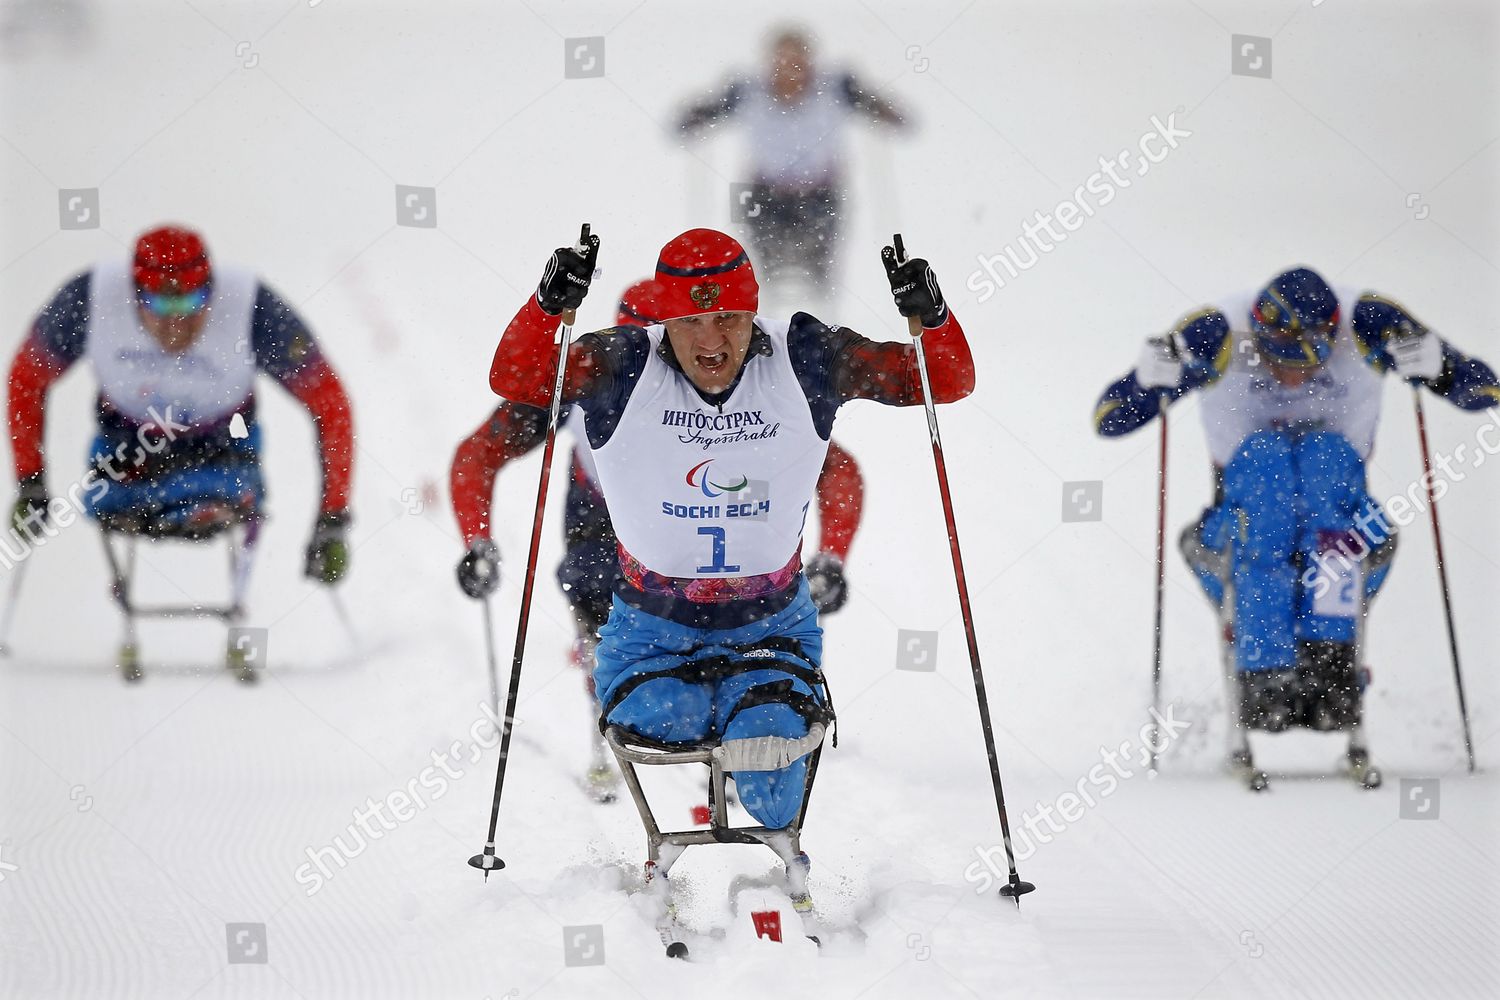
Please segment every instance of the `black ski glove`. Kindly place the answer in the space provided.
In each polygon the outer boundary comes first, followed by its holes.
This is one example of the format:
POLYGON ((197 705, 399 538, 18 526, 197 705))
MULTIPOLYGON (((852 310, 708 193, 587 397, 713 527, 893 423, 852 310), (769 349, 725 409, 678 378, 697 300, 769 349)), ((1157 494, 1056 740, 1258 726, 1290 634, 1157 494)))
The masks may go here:
POLYGON ((323 514, 317 520, 310 540, 306 548, 304 575, 327 585, 337 584, 347 572, 350 552, 347 540, 347 530, 352 518, 346 510, 323 514))
POLYGON ((460 587, 467 596, 477 599, 486 598, 498 588, 501 580, 500 558, 497 546, 491 539, 482 537, 474 540, 456 568, 457 579, 460 587))
POLYGON ((907 257, 901 236, 897 234, 893 239, 894 245, 883 248, 881 255, 895 302, 902 316, 918 316, 924 328, 940 327, 947 317, 947 307, 933 271, 925 259, 907 257))
POLYGON ((49 501, 44 480, 44 473, 37 472, 18 482, 18 491, 12 514, 12 527, 18 536, 24 538, 28 533, 25 525, 29 521, 38 528, 48 521, 47 509, 49 501))
POLYGON ((827 552, 819 552, 807 563, 805 570, 811 598, 820 614, 830 614, 842 608, 849 596, 841 560, 834 554, 827 552))
POLYGON ((599 237, 589 234, 589 227, 585 223, 577 246, 559 248, 554 251, 547 265, 537 291, 537 300, 543 311, 550 315, 558 315, 567 310, 576 310, 584 300, 594 274, 600 243, 599 237))

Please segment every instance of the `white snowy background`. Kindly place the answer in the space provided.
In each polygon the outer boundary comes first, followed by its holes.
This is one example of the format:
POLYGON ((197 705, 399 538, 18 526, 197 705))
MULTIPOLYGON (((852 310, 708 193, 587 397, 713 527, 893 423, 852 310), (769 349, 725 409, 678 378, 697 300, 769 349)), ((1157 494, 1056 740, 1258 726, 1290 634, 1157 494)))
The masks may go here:
MULTIPOLYGON (((1500 462, 1463 465, 1442 506, 1480 773, 1466 775, 1429 527, 1414 521, 1370 626, 1368 732, 1387 784, 1369 793, 1336 776, 1339 736, 1256 737, 1274 789, 1253 796, 1221 772, 1226 719, 1212 614, 1173 553, 1167 594, 1165 692, 1191 726, 1150 780, 1140 771, 1044 842, 1018 833, 1022 875, 1039 886, 1020 910, 964 876, 999 835, 922 414, 850 405, 835 430, 866 475, 866 515, 848 567, 854 597, 825 624, 843 746, 826 753, 805 836, 816 897, 833 918, 861 925, 865 944, 757 941, 744 910, 783 904, 772 892, 747 892, 730 915, 729 878, 774 868, 758 848, 693 848, 678 867, 690 923, 728 932, 695 963, 671 963, 621 887, 644 855, 640 824, 628 802, 593 806, 575 785, 588 756, 586 693, 568 659, 567 611, 550 575, 561 550, 556 505, 549 514, 499 842, 507 868, 486 882, 464 863, 484 842, 495 751, 469 753, 487 691, 480 614, 451 576, 460 549, 445 486, 451 450, 494 405, 484 377, 495 341, 552 250, 588 220, 603 238, 602 275, 580 319, 604 326, 619 288, 647 273, 662 242, 691 225, 725 226, 742 159, 737 137, 683 148, 667 127, 683 101, 762 61, 766 32, 790 16, 816 31, 823 53, 911 108, 920 129, 897 139, 856 128, 850 143, 851 204, 838 320, 879 338, 902 335, 876 256, 891 231, 932 261, 978 357, 979 390, 941 416, 1013 823, 1086 781, 1104 748, 1138 744, 1150 693, 1155 427, 1123 440, 1096 440, 1089 423, 1096 397, 1175 316, 1297 263, 1397 297, 1456 344, 1500 363, 1498 12, 1489 2, 820 3, 556 2, 102 2, 10 4, 0 33, 0 344, 9 353, 58 284, 167 219, 201 227, 216 258, 250 264, 309 319, 353 395, 358 434, 353 571, 341 590, 360 636, 357 649, 299 563, 318 495, 310 422, 274 385, 261 388, 272 510, 252 588, 251 624, 270 629, 265 680, 246 689, 223 670, 218 627, 164 624, 145 631, 146 680, 126 687, 112 665, 119 631, 94 530, 77 524, 33 554, 0 679, 0 994, 9 997, 1258 997, 1493 996, 1496 986, 1500 462), (1019 245, 1022 222, 1068 198, 1099 166, 1171 113, 1192 136, 983 304, 966 284, 979 259, 1019 245), (464 777, 309 893, 293 874, 372 800, 404 788, 456 741, 464 777), (898 628, 939 632, 936 671, 896 670, 898 628), (436 188, 436 228, 397 226, 396 184, 436 188), (1064 482, 1103 481, 1102 521, 1063 523, 1064 482), (98 228, 61 230, 59 189, 98 189, 98 228), (604 76, 564 78, 566 39, 603 37, 604 76), (1231 74, 1232 35, 1259 36, 1271 77, 1231 74), (602 927, 603 964, 567 965, 568 928, 602 927), (264 924, 263 962, 236 962, 230 923, 264 924), (1402 779, 1424 779, 1412 803, 1431 819, 1401 819, 1402 779)), ((495 523, 508 577, 494 604, 502 665, 510 657, 539 456, 502 475, 495 523)), ((46 446, 55 493, 80 475, 95 389, 82 366, 51 394, 46 446)), ((1409 393, 1392 379, 1369 481, 1377 498, 1406 492, 1421 471, 1409 393)), ((1208 500, 1210 477, 1195 403, 1172 411, 1172 534, 1208 500)), ((220 554, 162 547, 147 552, 143 584, 166 598, 221 587, 220 554)), ((1434 448, 1470 447, 1485 418, 1428 401, 1434 448)), ((687 826, 697 778, 658 781, 663 821, 687 826)))

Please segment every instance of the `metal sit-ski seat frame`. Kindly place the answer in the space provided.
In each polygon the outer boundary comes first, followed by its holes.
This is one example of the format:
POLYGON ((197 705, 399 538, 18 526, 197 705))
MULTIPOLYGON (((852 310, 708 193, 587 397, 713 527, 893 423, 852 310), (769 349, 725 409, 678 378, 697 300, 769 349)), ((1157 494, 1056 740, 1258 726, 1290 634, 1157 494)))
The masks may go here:
MULTIPOLYGON (((120 665, 128 680, 140 680, 138 622, 145 618, 218 618, 231 629, 241 625, 249 576, 261 522, 257 515, 248 513, 209 532, 188 534, 165 531, 133 529, 101 521, 100 535, 112 576, 111 589, 113 599, 123 613, 125 633, 120 655, 120 665), (223 537, 229 548, 230 596, 225 604, 138 604, 133 594, 137 549, 140 540, 201 542, 223 537)), ((245 665, 230 663, 231 667, 240 670, 244 681, 245 665)), ((230 649, 230 660, 236 651, 230 649)))
POLYGON ((665 876, 688 846, 713 843, 760 844, 770 848, 787 866, 793 897, 806 896, 805 863, 799 864, 801 829, 806 816, 826 731, 822 723, 812 723, 808 735, 815 738, 815 747, 809 752, 801 807, 796 822, 782 830, 770 830, 763 826, 730 826, 725 787, 724 748, 714 741, 681 745, 657 743, 613 725, 605 727, 604 737, 616 759, 645 826, 648 852, 647 872, 665 876), (710 823, 708 829, 663 831, 657 821, 642 788, 635 766, 654 766, 698 764, 709 768, 710 823))

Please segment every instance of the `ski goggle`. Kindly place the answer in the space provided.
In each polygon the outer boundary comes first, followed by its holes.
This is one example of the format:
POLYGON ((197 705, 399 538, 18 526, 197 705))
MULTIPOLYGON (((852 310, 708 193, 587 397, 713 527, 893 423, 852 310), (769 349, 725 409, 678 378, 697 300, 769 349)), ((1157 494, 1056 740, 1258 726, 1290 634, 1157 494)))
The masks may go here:
POLYGON ((1324 321, 1308 326, 1280 302, 1263 297, 1252 310, 1250 318, 1257 343, 1263 354, 1274 363, 1288 367, 1316 367, 1325 363, 1331 355, 1333 338, 1340 324, 1340 311, 1336 308, 1324 321))
POLYGON ((191 292, 177 295, 140 291, 139 300, 146 309, 155 315, 162 317, 187 316, 195 314, 207 306, 210 298, 210 287, 206 285, 191 292))
POLYGON ((1331 355, 1333 331, 1338 327, 1334 324, 1303 331, 1257 330, 1256 341, 1263 354, 1274 363, 1287 367, 1315 367, 1323 365, 1331 355))

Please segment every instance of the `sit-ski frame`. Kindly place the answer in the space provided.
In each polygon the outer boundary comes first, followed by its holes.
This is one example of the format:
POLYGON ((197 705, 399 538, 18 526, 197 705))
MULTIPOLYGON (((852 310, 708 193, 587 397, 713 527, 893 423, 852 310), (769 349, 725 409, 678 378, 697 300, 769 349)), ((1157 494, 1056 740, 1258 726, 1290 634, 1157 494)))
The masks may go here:
MULTIPOLYGON (((260 524, 259 518, 247 518, 226 526, 211 536, 190 536, 128 531, 101 525, 100 535, 112 577, 111 592, 125 619, 125 637, 120 651, 121 667, 127 680, 139 680, 142 675, 139 660, 138 621, 145 618, 218 618, 231 629, 240 625, 244 616, 244 602, 260 524), (230 581, 230 595, 226 604, 168 604, 144 605, 137 603, 133 595, 137 548, 141 539, 204 542, 220 535, 228 542, 230 581)), ((241 674, 240 679, 248 680, 246 664, 230 663, 241 674)), ((229 658, 234 661, 236 650, 230 649, 229 658)))

